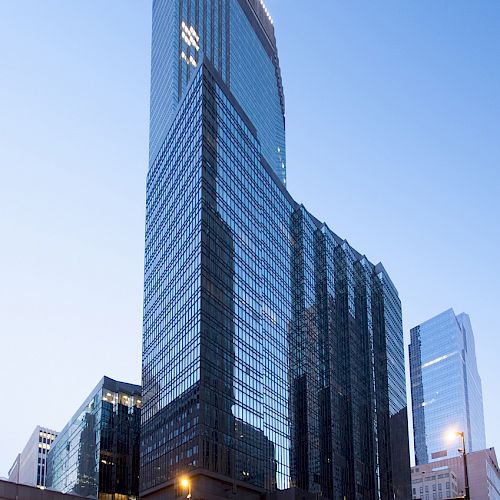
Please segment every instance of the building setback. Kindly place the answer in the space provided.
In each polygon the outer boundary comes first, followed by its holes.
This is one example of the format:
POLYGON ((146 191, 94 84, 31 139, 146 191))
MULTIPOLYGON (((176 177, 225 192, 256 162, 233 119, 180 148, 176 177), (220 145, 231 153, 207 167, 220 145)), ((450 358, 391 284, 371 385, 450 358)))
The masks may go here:
POLYGON ((46 487, 47 458, 48 454, 57 435, 57 432, 41 426, 36 426, 22 452, 17 457, 10 469, 8 477, 10 481, 31 486, 46 487))
POLYGON ((8 475, 8 480, 11 482, 15 483, 19 483, 19 476, 20 460, 21 454, 19 453, 16 458, 9 470, 8 475))
MULTIPOLYGON (((420 500, 438 500, 448 498, 456 496, 462 498, 465 493, 465 477, 463 457, 458 456, 453 458, 444 459, 428 464, 412 467, 412 498, 420 500), (452 489, 455 483, 456 490, 452 489), (451 488, 447 487, 449 482, 451 488)), ((500 471, 494 448, 490 448, 467 454, 467 466, 469 485, 469 492, 471 500, 500 500, 500 471)))
POLYGON ((456 316, 452 308, 417 326, 411 330, 409 351, 415 451, 415 460, 417 465, 428 463, 442 458, 459 456, 457 440, 450 440, 450 433, 457 431, 465 433, 465 443, 467 452, 485 449, 485 432, 481 383, 476 362, 474 337, 469 317, 465 312, 456 316))
POLYGON ((141 403, 141 386, 117 381, 104 376, 60 433, 49 454, 47 488, 65 493, 103 500, 134 500, 138 497, 139 469, 139 442, 141 403))
POLYGON ((143 403, 141 433, 141 498, 170 499, 182 494, 180 477, 189 476, 191 498, 225 498, 254 499, 291 488, 332 499, 407 499, 411 497, 401 307, 397 291, 381 263, 374 265, 292 199, 285 187, 284 134, 284 103, 273 25, 263 4, 255 0, 182 0, 178 2, 154 0, 153 13, 150 163, 147 188, 143 344, 143 403))

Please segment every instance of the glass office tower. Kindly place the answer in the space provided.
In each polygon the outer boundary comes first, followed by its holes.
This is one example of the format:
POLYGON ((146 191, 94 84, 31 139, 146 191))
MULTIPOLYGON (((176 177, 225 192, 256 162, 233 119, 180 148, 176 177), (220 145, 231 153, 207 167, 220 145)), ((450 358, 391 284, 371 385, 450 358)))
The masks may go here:
POLYGON ((465 312, 456 316, 452 308, 411 329, 410 360, 410 368, 416 464, 425 464, 442 458, 458 456, 459 440, 450 440, 449 435, 451 431, 465 432, 466 452, 477 451, 485 449, 485 433, 481 381, 477 368, 475 353, 474 338, 469 316, 465 312))
POLYGON ((116 381, 104 376, 56 439, 48 455, 47 488, 88 498, 95 498, 101 500, 134 500, 138 498, 139 488, 139 445, 141 394, 141 386, 116 381))
POLYGON ((143 353, 143 402, 141 432, 141 498, 175 498, 183 493, 180 478, 189 477, 191 498, 258 498, 292 488, 333 499, 387 499, 411 497, 410 486, 401 305, 396 290, 381 264, 375 266, 293 200, 285 188, 283 100, 272 23, 262 2, 251 0, 181 0, 177 2, 156 0, 153 5, 152 89, 151 102, 151 160, 147 181, 143 353))

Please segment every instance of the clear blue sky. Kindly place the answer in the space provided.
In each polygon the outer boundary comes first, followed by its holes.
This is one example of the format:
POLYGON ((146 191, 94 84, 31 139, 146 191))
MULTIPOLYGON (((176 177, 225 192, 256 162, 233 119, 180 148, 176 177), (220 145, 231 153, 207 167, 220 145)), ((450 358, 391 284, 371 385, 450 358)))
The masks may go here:
MULTIPOLYGON (((286 97, 288 186, 294 197, 374 262, 382 260, 397 286, 403 302, 405 330, 451 306, 471 315, 484 394, 488 446, 500 445, 499 359, 500 347, 500 223, 500 4, 497 0, 345 1, 314 1, 267 0, 275 22, 286 97)), ((36 423, 60 429, 103 374, 132 382, 140 382, 144 206, 147 162, 150 29, 151 1, 145 0, 0 0, 0 281, 0 379, 3 388, 2 437, 0 475, 4 475, 36 423)))

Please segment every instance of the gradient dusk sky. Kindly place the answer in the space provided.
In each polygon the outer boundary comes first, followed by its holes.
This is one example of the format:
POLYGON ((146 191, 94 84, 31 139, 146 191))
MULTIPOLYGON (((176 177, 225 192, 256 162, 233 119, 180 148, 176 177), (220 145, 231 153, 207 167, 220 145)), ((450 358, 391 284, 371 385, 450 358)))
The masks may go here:
MULTIPOLYGON (((365 0, 267 0, 275 24, 286 99, 288 186, 292 196, 374 262, 383 261, 402 298, 406 340, 411 327, 450 307, 470 315, 475 334, 477 358, 483 385, 487 446, 500 446, 500 258, 500 2, 496 0, 383 0, 376 2, 365 0)), ((4 391, 1 430, 0 476, 4 476, 37 423, 60 430, 104 374, 124 381, 140 383, 145 191, 148 143, 151 0, 0 0, 0 270, 0 380, 4 391)))

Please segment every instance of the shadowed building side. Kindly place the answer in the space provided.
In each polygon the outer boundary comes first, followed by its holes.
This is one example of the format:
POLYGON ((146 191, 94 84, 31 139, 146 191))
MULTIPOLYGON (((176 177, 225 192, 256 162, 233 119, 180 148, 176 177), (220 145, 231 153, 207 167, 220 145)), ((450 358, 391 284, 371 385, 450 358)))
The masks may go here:
POLYGON ((104 376, 58 436, 49 454, 48 467, 47 488, 65 493, 103 500, 119 497, 124 500, 135 500, 139 493, 139 441, 141 406, 141 386, 117 381, 104 376))

